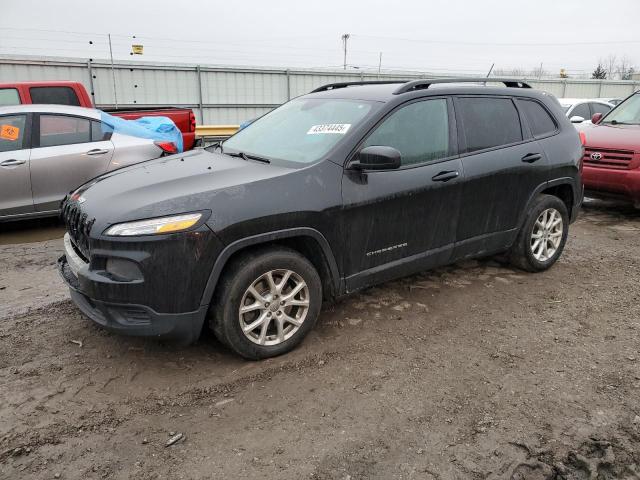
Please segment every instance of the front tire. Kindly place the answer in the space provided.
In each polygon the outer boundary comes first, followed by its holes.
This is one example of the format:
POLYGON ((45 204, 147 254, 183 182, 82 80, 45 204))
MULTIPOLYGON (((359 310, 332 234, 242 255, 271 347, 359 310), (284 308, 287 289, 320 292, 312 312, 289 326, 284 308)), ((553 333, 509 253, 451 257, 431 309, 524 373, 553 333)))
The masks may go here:
POLYGON ((320 277, 312 264, 296 251, 283 247, 277 247, 244 254, 229 265, 220 281, 209 322, 218 340, 245 358, 254 360, 276 356, 288 352, 301 342, 313 327, 319 315, 322 301, 322 287, 320 277))
POLYGON ((567 208, 563 201, 553 195, 541 194, 534 201, 509 255, 510 262, 518 267, 530 272, 537 272, 547 270, 557 261, 563 250, 568 236, 569 216, 567 208))

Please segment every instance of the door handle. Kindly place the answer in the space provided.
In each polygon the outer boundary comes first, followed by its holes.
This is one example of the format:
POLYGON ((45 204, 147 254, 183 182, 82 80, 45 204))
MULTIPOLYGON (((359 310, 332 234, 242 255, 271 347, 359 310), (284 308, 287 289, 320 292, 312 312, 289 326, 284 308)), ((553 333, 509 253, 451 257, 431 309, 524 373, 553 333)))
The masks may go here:
POLYGON ((5 167, 9 167, 14 166, 21 165, 26 163, 26 160, 10 159, 0 162, 0 166, 5 167))
POLYGON ((92 155, 90 156, 97 155, 101 155, 105 154, 109 152, 109 150, 105 149, 93 149, 85 153, 88 155, 92 155))
POLYGON ((541 159, 542 155, 538 153, 530 153, 523 156, 521 160, 526 163, 533 163, 541 159))
POLYGON ((432 181, 445 182, 458 177, 460 172, 456 171, 444 171, 439 173, 432 177, 432 181))

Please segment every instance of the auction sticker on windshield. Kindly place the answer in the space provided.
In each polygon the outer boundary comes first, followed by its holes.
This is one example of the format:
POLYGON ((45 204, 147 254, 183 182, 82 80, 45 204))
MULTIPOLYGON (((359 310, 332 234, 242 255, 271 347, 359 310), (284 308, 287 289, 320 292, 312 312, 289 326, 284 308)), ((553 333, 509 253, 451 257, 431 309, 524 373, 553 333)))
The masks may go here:
POLYGON ((348 130, 352 124, 322 124, 320 125, 314 125, 308 130, 307 135, 316 134, 340 134, 344 135, 348 130))

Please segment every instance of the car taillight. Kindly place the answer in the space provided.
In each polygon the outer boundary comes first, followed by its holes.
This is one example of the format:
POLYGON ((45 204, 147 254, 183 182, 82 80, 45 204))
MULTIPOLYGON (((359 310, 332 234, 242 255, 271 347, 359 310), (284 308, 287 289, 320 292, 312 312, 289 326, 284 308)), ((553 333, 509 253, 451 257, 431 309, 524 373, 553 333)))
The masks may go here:
POLYGON ((580 173, 584 172, 583 171, 584 163, 584 159, 586 143, 586 134, 583 132, 579 132, 580 142, 581 140, 582 149, 579 168, 580 173))
POLYGON ((579 135, 582 146, 585 147, 586 145, 586 134, 583 132, 579 132, 579 135))
POLYGON ((173 154, 177 153, 177 149, 176 145, 172 142, 166 142, 156 141, 155 144, 156 145, 163 150, 163 153, 169 154, 173 154))
POLYGON ((195 132, 196 128, 196 121, 195 114, 192 112, 190 112, 190 132, 195 132))

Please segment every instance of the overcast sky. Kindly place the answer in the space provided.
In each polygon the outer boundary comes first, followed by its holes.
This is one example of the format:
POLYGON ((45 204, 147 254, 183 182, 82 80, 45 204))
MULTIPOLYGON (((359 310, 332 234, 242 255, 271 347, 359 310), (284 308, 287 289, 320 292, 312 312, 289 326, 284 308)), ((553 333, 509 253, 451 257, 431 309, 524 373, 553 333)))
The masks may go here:
POLYGON ((542 0, 520 1, 490 0, 364 0, 284 1, 233 0, 219 1, 115 0, 98 2, 89 0, 3 1, 0 19, 0 54, 21 54, 108 59, 109 51, 106 33, 112 33, 114 57, 118 59, 232 65, 343 68, 341 35, 349 32, 348 62, 351 67, 377 69, 381 51, 383 68, 437 72, 485 73, 494 61, 497 69, 523 68, 529 70, 542 64, 544 70, 556 74, 562 67, 571 74, 590 73, 600 59, 614 53, 640 68, 640 0, 542 0), (144 45, 144 56, 130 56, 132 42, 144 45))

